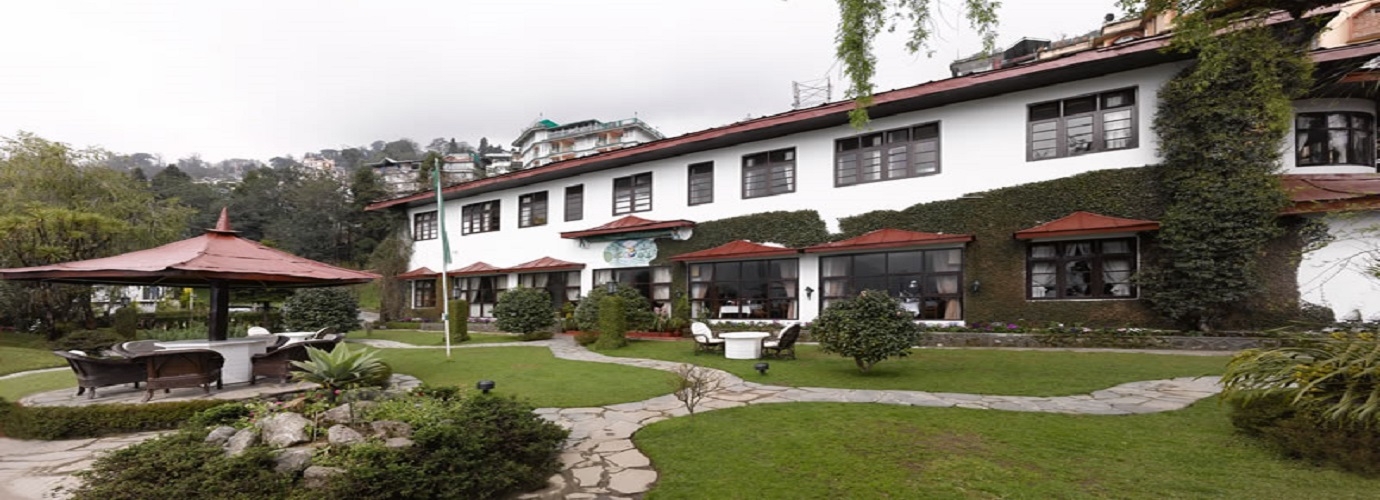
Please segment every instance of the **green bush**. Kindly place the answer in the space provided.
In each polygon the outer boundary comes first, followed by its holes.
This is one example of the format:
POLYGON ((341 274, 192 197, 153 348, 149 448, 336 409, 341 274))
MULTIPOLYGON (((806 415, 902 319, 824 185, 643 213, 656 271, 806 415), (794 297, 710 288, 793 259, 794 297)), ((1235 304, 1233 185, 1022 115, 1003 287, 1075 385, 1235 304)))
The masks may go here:
POLYGON ((1233 357, 1222 377, 1225 396, 1251 399, 1278 395, 1288 397, 1295 408, 1307 408, 1343 425, 1353 424, 1370 427, 1380 424, 1380 366, 1380 343, 1373 333, 1345 334, 1338 332, 1328 339, 1314 342, 1307 346, 1245 350, 1233 357))
POLYGON ((858 297, 833 303, 821 314, 813 326, 812 334, 819 343, 822 352, 839 354, 846 357, 852 357, 860 371, 867 372, 877 363, 891 357, 904 357, 909 355, 910 348, 920 341, 920 331, 909 315, 896 300, 883 292, 865 290, 858 297))
POLYGON ((359 324, 359 311, 357 299, 351 290, 343 287, 298 290, 286 300, 283 306, 283 320, 288 330, 309 331, 324 328, 331 328, 338 332, 347 332, 357 329, 359 324))
POLYGON ((222 425, 228 425, 251 415, 251 409, 246 404, 239 402, 230 402, 206 409, 193 415, 186 422, 186 426, 194 428, 204 428, 222 425))
POLYGON ((449 329, 452 342, 462 342, 470 340, 468 325, 469 310, 470 308, 467 300, 451 300, 448 305, 450 318, 449 329))
POLYGON ((0 416, 0 434, 19 439, 57 440, 98 437, 106 435, 177 428, 199 412, 226 403, 215 400, 201 400, 130 405, 124 404, 96 405, 76 407, 44 406, 26 407, 0 401, 0 407, 5 407, 4 414, 0 416))
POLYGON ((227 457, 220 445, 203 443, 205 429, 198 432, 182 432, 135 444, 102 456, 88 469, 77 474, 84 484, 71 492, 73 500, 124 500, 170 498, 284 498, 291 492, 293 477, 273 472, 273 458, 271 450, 264 446, 250 447, 243 455, 227 457))
POLYGON ((1287 457, 1306 460, 1313 463, 1329 465, 1351 472, 1371 476, 1380 475, 1380 429, 1353 424, 1342 423, 1326 418, 1315 409, 1295 406, 1288 395, 1276 393, 1254 397, 1233 396, 1225 399, 1230 409, 1229 415, 1233 425, 1243 433, 1262 440, 1287 457))
POLYGON ((626 307, 624 298, 617 295, 606 295, 601 300, 599 311, 598 337, 593 347, 597 350, 617 349, 628 345, 626 334, 628 330, 627 316, 624 311, 626 307))
POLYGON ((118 335, 126 340, 134 340, 137 334, 139 319, 139 313, 136 307, 129 306, 124 306, 114 311, 112 321, 114 330, 118 335))
POLYGON ((417 330, 421 329, 422 322, 411 322, 391 321, 385 323, 386 329, 404 329, 417 330))
POLYGON ((588 346, 595 343, 597 341, 599 336, 597 331, 589 330, 579 330, 574 339, 576 343, 582 346, 588 346))
POLYGON ((64 335, 51 343, 52 348, 56 350, 80 350, 92 355, 99 355, 102 350, 109 349, 114 345, 123 342, 124 338, 112 331, 106 330, 75 330, 64 335))
POLYGON ((392 369, 377 357, 379 352, 366 348, 352 349, 348 343, 339 343, 331 352, 311 347, 307 347, 308 361, 292 361, 294 379, 319 384, 329 392, 367 386, 386 387, 392 369))
POLYGON ((560 313, 561 322, 560 326, 563 332, 580 330, 575 318, 576 305, 570 302, 565 302, 562 306, 560 313))
MULTIPOLYGON (((647 331, 652 327, 655 317, 650 303, 637 289, 627 285, 619 284, 615 294, 623 299, 623 304, 626 326, 629 331, 647 331)), ((580 300, 575 311, 575 319, 580 331, 598 331, 601 319, 599 311, 602 299, 609 295, 604 286, 597 286, 587 295, 580 300)))
POLYGON ((493 312, 496 322, 496 327, 501 330, 521 334, 523 340, 551 339, 551 329, 555 324, 555 317, 552 309, 550 293, 544 289, 520 287, 503 292, 499 297, 493 312))

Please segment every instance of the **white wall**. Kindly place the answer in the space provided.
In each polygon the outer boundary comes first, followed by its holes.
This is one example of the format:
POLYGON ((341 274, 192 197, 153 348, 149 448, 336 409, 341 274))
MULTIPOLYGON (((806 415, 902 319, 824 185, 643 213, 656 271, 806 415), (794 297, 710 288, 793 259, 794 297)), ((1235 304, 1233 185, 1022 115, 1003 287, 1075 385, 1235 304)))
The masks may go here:
POLYGON ((1380 279, 1369 275, 1364 271, 1380 257, 1380 211, 1322 216, 1334 240, 1325 247, 1305 254, 1299 267, 1298 280, 1302 300, 1331 307, 1339 319, 1351 319, 1359 315, 1360 319, 1380 319, 1380 279))

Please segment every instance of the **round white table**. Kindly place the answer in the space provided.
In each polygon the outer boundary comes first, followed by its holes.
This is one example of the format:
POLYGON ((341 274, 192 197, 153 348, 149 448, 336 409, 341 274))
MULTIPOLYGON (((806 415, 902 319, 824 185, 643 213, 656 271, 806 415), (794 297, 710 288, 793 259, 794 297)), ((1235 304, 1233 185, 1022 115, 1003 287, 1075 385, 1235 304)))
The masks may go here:
POLYGON ((732 332, 718 335, 725 340, 725 359, 757 359, 761 357, 761 340, 771 335, 763 332, 732 332))
POLYGON ((184 340, 157 342, 156 345, 165 349, 209 349, 220 353, 224 358, 224 364, 222 368, 222 382, 228 384, 248 382, 251 377, 251 359, 254 354, 266 353, 267 343, 271 336, 254 336, 256 337, 234 338, 221 341, 199 340, 184 340))
POLYGON ((282 332, 274 334, 274 335, 286 337, 289 339, 287 343, 301 342, 310 338, 316 334, 316 332, 310 331, 302 331, 298 332, 282 332))

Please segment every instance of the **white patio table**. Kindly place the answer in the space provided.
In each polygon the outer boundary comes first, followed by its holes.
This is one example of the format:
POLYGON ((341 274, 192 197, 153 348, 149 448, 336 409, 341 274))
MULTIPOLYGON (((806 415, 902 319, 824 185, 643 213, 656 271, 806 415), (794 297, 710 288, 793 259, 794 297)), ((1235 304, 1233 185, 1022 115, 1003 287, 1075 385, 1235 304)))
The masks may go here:
POLYGON ((764 332, 731 332, 718 335, 725 340, 725 359, 757 359, 761 357, 761 340, 771 335, 764 332))

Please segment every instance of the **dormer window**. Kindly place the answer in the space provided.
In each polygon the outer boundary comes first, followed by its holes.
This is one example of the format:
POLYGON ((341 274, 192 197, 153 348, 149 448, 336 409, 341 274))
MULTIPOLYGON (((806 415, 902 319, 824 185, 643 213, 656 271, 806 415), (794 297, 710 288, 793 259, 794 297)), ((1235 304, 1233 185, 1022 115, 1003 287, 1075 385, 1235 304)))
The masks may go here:
POLYGON ((1321 112, 1317 113, 1299 113, 1296 118, 1295 130, 1296 142, 1296 165, 1301 167, 1331 165, 1358 165, 1373 166, 1375 162, 1374 116, 1363 112, 1321 112))

